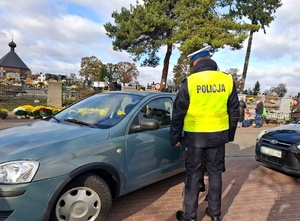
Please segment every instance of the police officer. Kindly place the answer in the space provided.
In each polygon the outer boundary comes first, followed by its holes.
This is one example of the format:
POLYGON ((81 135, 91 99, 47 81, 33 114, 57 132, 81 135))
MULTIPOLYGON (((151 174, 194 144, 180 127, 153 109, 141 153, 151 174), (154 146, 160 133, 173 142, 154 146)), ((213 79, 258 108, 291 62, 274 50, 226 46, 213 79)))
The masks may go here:
POLYGON ((186 151, 186 159, 185 163, 186 171, 186 175, 185 184, 183 192, 183 211, 177 211, 176 216, 177 220, 182 221, 197 221, 197 214, 199 193, 201 186, 199 188, 199 181, 204 160, 209 179, 209 185, 207 197, 208 205, 205 211, 206 215, 210 216, 212 221, 216 221, 221 220, 222 171, 224 170, 224 152, 225 142, 233 141, 239 117, 239 102, 235 85, 231 75, 218 71, 218 67, 215 61, 211 59, 209 51, 211 47, 206 45, 206 47, 189 55, 192 60, 194 68, 193 74, 183 80, 174 103, 170 132, 170 141, 171 145, 176 147, 183 145, 186 151), (182 131, 185 132, 182 138, 182 131))

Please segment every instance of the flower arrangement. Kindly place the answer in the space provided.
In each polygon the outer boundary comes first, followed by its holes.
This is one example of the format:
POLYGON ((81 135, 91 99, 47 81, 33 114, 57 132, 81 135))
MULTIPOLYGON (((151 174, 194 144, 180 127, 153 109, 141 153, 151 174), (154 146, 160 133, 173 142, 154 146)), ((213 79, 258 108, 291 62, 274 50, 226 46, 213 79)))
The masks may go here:
POLYGON ((29 115, 29 116, 33 116, 35 118, 41 118, 40 111, 40 109, 44 106, 34 106, 36 107, 32 107, 31 111, 29 115))
POLYGON ((22 108, 26 110, 27 112, 31 112, 33 108, 33 106, 31 105, 23 105, 19 107, 22 108))
POLYGON ((15 109, 11 112, 17 116, 26 116, 27 115, 27 111, 24 109, 26 108, 24 108, 20 106, 20 107, 15 108, 15 109))
POLYGON ((47 107, 42 107, 39 111, 39 112, 42 117, 46 117, 52 115, 52 109, 47 107))
POLYGON ((33 112, 29 112, 27 113, 30 118, 34 118, 35 117, 35 113, 33 112))
POLYGON ((118 117, 119 116, 125 115, 125 112, 123 110, 119 109, 117 113, 118 117))
POLYGON ((8 110, 6 109, 0 109, 0 118, 4 119, 7 118, 8 114, 8 110))
POLYGON ((56 108, 49 106, 40 106, 42 105, 37 106, 27 105, 22 105, 24 106, 20 106, 14 109, 12 113, 13 113, 17 116, 28 116, 31 118, 37 118, 46 117, 55 113, 61 110, 63 108, 56 108))
POLYGON ((53 108, 52 110, 52 114, 55 114, 62 110, 64 108, 53 108))
POLYGON ((82 115, 94 115, 105 116, 107 114, 108 110, 108 108, 99 109, 97 108, 81 108, 76 111, 82 115))
POLYGON ((40 116, 39 111, 35 110, 34 109, 33 107, 32 110, 28 112, 28 114, 29 118, 33 119, 36 118, 40 118, 40 116))
POLYGON ((6 82, 1 82, 1 85, 6 86, 10 85, 6 82))

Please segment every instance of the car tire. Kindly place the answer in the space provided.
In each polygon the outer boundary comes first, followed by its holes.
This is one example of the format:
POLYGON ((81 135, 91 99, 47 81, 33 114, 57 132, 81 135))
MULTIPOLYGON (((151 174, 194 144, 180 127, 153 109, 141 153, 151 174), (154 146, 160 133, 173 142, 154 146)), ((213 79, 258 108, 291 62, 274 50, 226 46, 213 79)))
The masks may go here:
POLYGON ((50 221, 70 221, 75 220, 86 221, 84 220, 93 221, 102 221, 106 220, 106 218, 111 208, 112 204, 112 199, 110 190, 106 182, 101 178, 93 174, 86 174, 78 177, 66 186, 61 192, 52 210, 50 221))

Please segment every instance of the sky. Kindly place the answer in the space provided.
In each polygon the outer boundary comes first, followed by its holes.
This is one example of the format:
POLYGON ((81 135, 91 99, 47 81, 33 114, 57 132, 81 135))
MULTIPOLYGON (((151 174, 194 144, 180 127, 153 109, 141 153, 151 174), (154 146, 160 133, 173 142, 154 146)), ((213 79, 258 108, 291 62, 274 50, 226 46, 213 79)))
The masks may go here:
MULTIPOLYGON (((130 3, 135 5, 136 0, 112 0, 108 1, 92 0, 13 0, 15 1, 0 0, 0 59, 11 50, 8 44, 13 39, 17 46, 14 50, 34 74, 42 72, 47 73, 68 75, 72 73, 79 74, 81 58, 95 56, 104 63, 133 62, 130 55, 124 51, 120 52, 112 50, 112 40, 106 34, 104 24, 108 22, 115 23, 111 16, 112 12, 116 11, 120 12, 121 7, 129 8, 130 3)), ((261 92, 285 83, 287 90, 287 96, 296 96, 300 91, 299 76, 300 68, 300 35, 298 31, 300 27, 300 1, 282 0, 283 6, 277 10, 275 19, 266 30, 266 34, 261 31, 254 34, 252 47, 246 81, 245 89, 253 88, 256 82, 260 82, 261 92)), ((217 62, 220 70, 225 71, 231 68, 238 68, 238 74, 242 74, 248 40, 246 39, 243 49, 234 51, 227 48, 221 49, 213 55, 213 59, 217 62)), ((162 65, 166 48, 162 47, 159 53, 161 64, 156 68, 136 66, 140 73, 138 78, 139 84, 156 83, 161 81, 162 65)), ((172 54, 168 75, 168 79, 172 79, 174 75, 172 71, 180 54, 175 50, 172 54)))

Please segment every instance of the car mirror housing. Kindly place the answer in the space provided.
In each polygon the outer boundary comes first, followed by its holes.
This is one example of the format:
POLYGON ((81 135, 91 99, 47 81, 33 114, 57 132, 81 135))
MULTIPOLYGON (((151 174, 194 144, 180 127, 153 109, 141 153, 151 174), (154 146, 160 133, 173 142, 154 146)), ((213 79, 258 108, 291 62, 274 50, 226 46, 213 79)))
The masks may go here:
POLYGON ((159 122, 155 119, 143 119, 142 121, 141 119, 141 123, 140 126, 142 130, 142 131, 151 130, 155 130, 159 129, 160 125, 159 127, 159 122))
POLYGON ((135 124, 132 125, 130 129, 130 133, 134 133, 144 131, 156 130, 160 128, 159 123, 156 119, 143 119, 139 125, 135 124))

